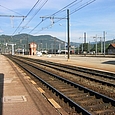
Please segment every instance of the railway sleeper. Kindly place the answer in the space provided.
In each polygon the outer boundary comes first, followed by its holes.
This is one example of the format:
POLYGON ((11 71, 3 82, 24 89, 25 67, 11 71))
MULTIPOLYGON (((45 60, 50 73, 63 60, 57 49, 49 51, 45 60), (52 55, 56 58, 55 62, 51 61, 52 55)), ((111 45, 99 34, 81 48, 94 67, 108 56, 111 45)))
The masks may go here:
POLYGON ((88 100, 80 101, 80 102, 82 106, 91 106, 97 104, 99 104, 103 103, 101 99, 93 100, 94 99, 90 99, 87 101, 88 100))
POLYGON ((87 110, 92 111, 105 110, 107 110, 113 107, 112 106, 110 103, 100 103, 102 104, 97 104, 90 106, 86 107, 87 110))
MULTIPOLYGON (((75 89, 71 88, 66 89, 68 88, 61 88, 60 91, 62 92, 69 93, 71 92, 67 92, 70 90, 73 91, 71 93, 74 92, 76 94, 81 94, 82 93, 83 95, 84 92, 76 89, 75 87, 75 89)), ((85 95, 86 95, 86 94, 85 93, 85 95)))
POLYGON ((80 98, 83 97, 81 98, 87 97, 87 94, 83 93, 85 94, 81 93, 69 92, 63 92, 63 94, 64 94, 70 97, 70 96, 76 98, 80 98))
POLYGON ((98 115, 115 115, 115 108, 111 108, 113 109, 105 110, 95 111, 94 113, 98 115))
POLYGON ((86 95, 86 96, 75 98, 76 101, 87 101, 85 100, 89 101, 91 99, 95 99, 95 97, 93 96, 86 95))
MULTIPOLYGON (((60 90, 64 91, 62 90, 67 90, 67 89, 64 85, 61 85, 57 86, 61 89, 60 90)), ((72 87, 68 88, 69 89, 72 87)), ((57 84, 56 83, 56 85, 57 85, 57 84)))
POLYGON ((78 95, 77 96, 74 92, 74 94, 68 94, 68 97, 72 97, 70 98, 75 100, 77 98, 84 97, 88 96, 86 94, 82 94, 82 93, 78 95))

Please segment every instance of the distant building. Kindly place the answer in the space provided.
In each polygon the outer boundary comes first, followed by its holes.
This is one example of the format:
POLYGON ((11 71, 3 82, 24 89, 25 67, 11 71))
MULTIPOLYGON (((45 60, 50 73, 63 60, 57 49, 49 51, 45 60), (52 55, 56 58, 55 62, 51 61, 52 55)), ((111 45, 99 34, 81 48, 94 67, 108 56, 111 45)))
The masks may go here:
POLYGON ((35 55, 36 53, 37 44, 33 42, 29 44, 29 54, 31 55, 35 55))
POLYGON ((109 45, 107 49, 107 53, 110 54, 115 54, 115 43, 113 43, 109 45))

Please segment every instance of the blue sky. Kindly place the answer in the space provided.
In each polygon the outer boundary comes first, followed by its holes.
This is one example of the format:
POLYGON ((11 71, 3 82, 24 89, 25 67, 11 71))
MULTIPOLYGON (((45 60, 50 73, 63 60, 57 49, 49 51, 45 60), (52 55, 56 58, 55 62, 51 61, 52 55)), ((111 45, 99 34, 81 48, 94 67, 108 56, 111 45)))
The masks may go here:
MULTIPOLYGON (((68 0, 70 1, 64 0, 39 0, 39 2, 36 6, 23 22, 17 30, 17 28, 21 22, 23 18, 9 17, 0 17, 0 35, 4 34, 9 35, 13 35, 21 33, 26 33, 34 35, 45 35, 43 34, 51 35, 65 41, 67 41, 67 29, 66 24, 67 26, 67 20, 65 19, 60 20, 62 21, 56 22, 59 19, 51 19, 49 18, 43 21, 41 17, 52 17, 52 13, 53 14, 75 0, 68 0), (46 1, 46 3, 41 9, 41 7, 46 1), (35 13, 39 10, 37 14, 35 13), (40 24, 39 25, 39 26, 36 25, 40 24)), ((97 36, 97 40, 97 41, 101 40, 98 37, 103 37, 103 31, 107 32, 106 33, 106 40, 110 40, 115 39, 115 1, 113 0, 95 0, 94 2, 81 9, 70 15, 70 41, 73 42, 83 42, 83 33, 86 32, 87 34, 87 42, 94 42, 93 36, 97 36)), ((0 15, 13 15, 17 16, 21 15, 26 16, 30 10, 34 5, 37 1, 38 0, 0 0, 0 15)), ((53 16, 55 17, 53 18, 62 18, 66 17, 67 11, 68 8, 70 12, 70 13, 78 9, 83 5, 90 0, 76 0, 76 4, 70 7, 66 8, 62 11, 53 16)))

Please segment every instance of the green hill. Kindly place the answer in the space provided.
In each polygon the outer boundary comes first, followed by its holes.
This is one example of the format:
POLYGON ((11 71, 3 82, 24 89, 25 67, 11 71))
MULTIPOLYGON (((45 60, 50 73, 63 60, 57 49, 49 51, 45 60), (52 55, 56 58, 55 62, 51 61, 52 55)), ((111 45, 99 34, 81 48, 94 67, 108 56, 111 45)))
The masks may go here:
POLYGON ((41 50, 48 49, 59 49, 59 46, 62 50, 65 46, 65 42, 55 37, 49 36, 51 35, 46 35, 34 36, 26 34, 20 34, 12 36, 2 35, 0 37, 0 41, 1 45, 3 44, 5 45, 6 43, 11 44, 16 44, 15 49, 18 48, 22 48, 20 49, 25 48, 29 47, 28 46, 28 44, 32 43, 30 42, 35 42, 37 45, 38 50, 43 49, 41 50))
MULTIPOLYGON (((46 50, 51 51, 56 50, 54 51, 61 49, 59 50, 64 50, 65 48, 65 41, 63 41, 58 38, 48 35, 43 35, 35 36, 27 34, 20 34, 12 36, 5 35, 1 35, 0 38, 0 52, 1 50, 5 52, 5 50, 8 50, 8 52, 11 52, 11 45, 9 44, 16 44, 15 47, 15 49, 23 49, 27 50, 29 46, 29 45, 31 42, 35 42, 37 45, 37 50, 41 51, 46 50)), ((83 49, 86 51, 88 51, 88 47, 91 51, 94 51, 95 49, 95 43, 90 43, 90 46, 88 46, 88 43, 86 43, 83 45, 83 49)), ((77 51, 79 49, 81 52, 82 48, 82 44, 73 42, 71 42, 70 45, 75 47, 72 48, 76 48, 77 51), (78 47, 79 45, 79 48, 78 47)), ((101 49, 100 45, 102 44, 99 42, 98 41, 97 46, 98 51, 99 53, 101 49)), ((105 46, 106 44, 106 48, 107 48, 109 44, 113 42, 111 39, 110 41, 106 41, 105 46)), ((67 42, 66 45, 67 47, 67 42)))

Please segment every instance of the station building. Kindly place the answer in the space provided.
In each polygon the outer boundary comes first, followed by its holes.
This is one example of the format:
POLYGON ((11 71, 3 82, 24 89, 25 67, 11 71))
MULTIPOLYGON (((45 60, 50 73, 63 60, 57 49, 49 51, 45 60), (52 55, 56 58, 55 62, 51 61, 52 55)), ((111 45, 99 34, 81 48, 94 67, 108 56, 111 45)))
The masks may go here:
POLYGON ((107 53, 110 55, 115 55, 115 43, 113 43, 109 45, 107 49, 107 53))

